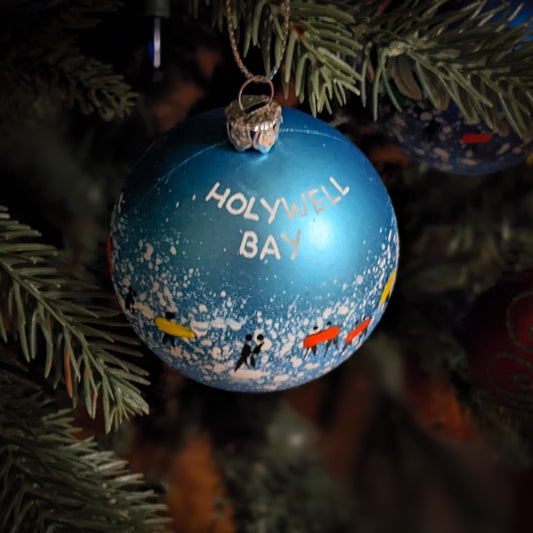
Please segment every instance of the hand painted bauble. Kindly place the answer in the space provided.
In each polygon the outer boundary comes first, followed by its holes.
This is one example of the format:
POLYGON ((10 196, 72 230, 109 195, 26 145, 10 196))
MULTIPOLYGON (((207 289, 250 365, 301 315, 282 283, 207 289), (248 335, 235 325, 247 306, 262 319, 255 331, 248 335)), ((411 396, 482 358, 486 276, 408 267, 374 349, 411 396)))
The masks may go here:
MULTIPOLYGON (((429 100, 409 100, 402 104, 402 110, 398 111, 387 98, 380 105, 380 120, 391 139, 413 160, 426 164, 430 167, 447 173, 463 175, 480 175, 492 173, 515 166, 525 161, 533 151, 533 142, 526 142, 508 126, 509 135, 500 136, 483 123, 472 125, 467 124, 456 104, 452 100, 445 111, 438 111, 429 100)), ((533 14, 533 0, 528 0, 510 26, 528 21, 533 14)), ((488 0, 485 10, 502 6, 500 0, 488 0)), ((458 9, 465 4, 461 1, 445 5, 446 9, 458 9)), ((516 9, 522 2, 513 0, 508 3, 511 10, 516 9)))
POLYGON ((268 154, 235 151, 227 139, 223 110, 216 110, 190 119, 176 127, 149 148, 128 177, 113 213, 111 240, 111 265, 113 282, 122 307, 138 336, 164 361, 195 380, 219 388, 242 391, 266 391, 290 388, 321 376, 347 359, 369 335, 383 314, 394 284, 398 259, 398 235, 395 215, 387 192, 371 164, 349 140, 329 125, 302 112, 285 108, 279 139, 268 154))
POLYGON ((496 401, 509 408, 513 408, 524 414, 533 414, 533 269, 507 275, 498 283, 481 296, 470 311, 464 326, 464 343, 468 353, 468 361, 473 376, 482 388, 488 391, 496 401))
POLYGON ((380 115, 387 134, 413 160, 426 164, 431 168, 452 174, 465 175, 478 175, 489 174, 523 163, 533 151, 533 142, 525 142, 512 130, 506 137, 493 133, 485 124, 467 125, 456 104, 450 101, 447 109, 439 112, 430 101, 423 101, 410 101, 404 104, 400 112, 389 103, 383 103, 380 115))

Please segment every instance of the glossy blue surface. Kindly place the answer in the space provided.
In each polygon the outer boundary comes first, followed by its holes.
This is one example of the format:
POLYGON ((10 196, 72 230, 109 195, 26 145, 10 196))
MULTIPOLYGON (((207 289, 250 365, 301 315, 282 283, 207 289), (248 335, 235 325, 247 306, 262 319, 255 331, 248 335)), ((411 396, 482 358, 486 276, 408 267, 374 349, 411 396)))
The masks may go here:
POLYGON ((398 259, 398 235, 394 210, 381 180, 367 159, 348 139, 327 124, 299 111, 285 109, 279 140, 268 154, 253 152, 237 153, 227 139, 222 109, 190 119, 169 132, 145 153, 127 180, 113 214, 111 241, 112 278, 122 307, 137 334, 164 361, 197 381, 224 389, 259 392, 289 388, 321 376, 347 359, 373 330, 385 308, 393 285, 398 259))

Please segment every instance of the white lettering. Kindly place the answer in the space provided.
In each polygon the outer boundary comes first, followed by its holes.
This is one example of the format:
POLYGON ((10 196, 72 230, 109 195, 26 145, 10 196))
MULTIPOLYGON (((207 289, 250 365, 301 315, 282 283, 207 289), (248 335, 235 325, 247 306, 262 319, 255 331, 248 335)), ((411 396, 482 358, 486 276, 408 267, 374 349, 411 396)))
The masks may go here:
POLYGON ((332 199, 330 195, 328 193, 325 187, 326 186, 321 186, 321 188, 326 197, 331 205, 335 205, 337 203, 341 200, 341 196, 338 196, 332 199))
POLYGON ((341 194, 343 196, 345 196, 349 191, 350 190, 349 187, 345 187, 343 190, 341 187, 333 177, 330 177, 329 179, 330 181, 341 194))
POLYGON ((291 260, 294 260, 296 256, 298 249, 300 241, 301 231, 300 229, 297 230, 296 239, 294 240, 291 239, 283 233, 281 233, 281 237, 288 243, 293 245, 293 250, 291 256, 291 260))
POLYGON ((258 238, 255 232, 251 231, 245 231, 240 245, 239 254, 247 258, 252 258, 256 256, 258 251, 257 242, 258 244, 258 238))
POLYGON ((245 219, 253 220, 255 221, 259 220, 259 215, 255 213, 252 213, 252 209, 256 199, 252 196, 249 201, 245 212, 243 216, 244 216, 245 219))
POLYGON ((317 214, 327 208, 325 207, 327 206, 317 207, 324 201, 322 198, 318 199, 318 200, 314 198, 314 195, 318 193, 318 189, 314 189, 307 192, 312 205, 314 209, 317 214))
POLYGON ((289 208, 286 199, 282 196, 281 200, 284 205, 286 211, 291 221, 293 220, 296 212, 303 217, 307 215, 307 208, 305 192, 301 194, 303 206, 303 213, 299 208, 294 202, 289 210, 289 208))
POLYGON ((275 238, 271 235, 269 235, 266 240, 265 244, 262 249, 260 255, 260 260, 264 259, 265 255, 274 255, 278 261, 281 257, 275 238))
POLYGON ((269 212, 269 216, 268 223, 269 224, 275 219, 276 213, 280 203, 280 199, 278 197, 275 202, 273 207, 270 206, 267 201, 263 198, 261 198, 260 201, 261 205, 269 212))
POLYGON ((236 193, 229 198, 226 204, 226 208, 229 213, 233 215, 238 215, 242 214, 245 210, 247 205, 247 201, 245 196, 241 192, 236 193), (241 203, 236 209, 233 205, 236 201, 241 203))
POLYGON ((213 198, 218 201, 218 208, 222 208, 226 200, 230 193, 230 189, 229 188, 225 189, 224 193, 223 194, 219 194, 216 192, 220 184, 221 183, 217 182, 206 196, 205 201, 209 201, 212 197, 213 198))

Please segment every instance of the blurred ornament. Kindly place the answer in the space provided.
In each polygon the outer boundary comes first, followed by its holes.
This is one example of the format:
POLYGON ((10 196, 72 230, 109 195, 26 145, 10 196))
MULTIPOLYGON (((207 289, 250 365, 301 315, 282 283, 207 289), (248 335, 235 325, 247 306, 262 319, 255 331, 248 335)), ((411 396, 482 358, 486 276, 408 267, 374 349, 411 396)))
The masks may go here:
MULTIPOLYGON (((491 18, 491 22, 497 21, 503 14, 509 19, 510 14, 512 19, 508 21, 508 26, 513 27, 522 24, 530 22, 533 15, 533 0, 486 0, 482 11, 486 12, 497 9, 501 10, 491 18)), ((462 8, 466 5, 471 4, 477 0, 450 0, 445 4, 445 8, 452 10, 457 10, 462 8)))
POLYGON ((223 389, 258 392, 284 389, 305 383, 332 370, 355 352, 376 326, 385 309, 393 289, 398 260, 398 235, 395 215, 389 197, 377 173, 357 147, 335 129, 321 121, 299 111, 284 109, 279 139, 268 154, 252 151, 236 152, 227 139, 223 110, 217 110, 186 120, 151 146, 134 168, 115 207, 112 222, 111 247, 112 277, 120 303, 135 331, 160 358, 193 379, 223 389))
MULTIPOLYGON (((533 141, 526 142, 508 126, 508 135, 499 135, 482 122, 474 125, 467 124, 458 106, 451 100, 446 110, 438 111, 428 99, 418 100, 410 100, 400 97, 402 110, 398 111, 387 97, 383 99, 379 115, 386 132, 401 148, 412 159, 444 172, 463 175, 483 175, 506 169, 524 162, 533 151, 533 141)), ((524 3, 522 8, 508 25, 513 26, 527 22, 533 15, 533 0, 523 2, 516 0, 510 0, 507 6, 511 13, 524 3)), ((484 10, 494 9, 502 6, 501 0, 490 0, 484 5, 484 10)), ((452 1, 445 5, 445 9, 459 9, 464 6, 464 2, 452 1)), ((498 13, 493 20, 498 20, 498 13)))
POLYGON ((514 409, 523 414, 530 414, 533 410, 533 269, 505 275, 496 285, 480 296, 470 311, 464 326, 464 344, 467 350, 469 366, 473 376, 482 388, 490 393, 495 400, 505 407, 514 409))
POLYGON ((449 377, 441 371, 430 372, 422 369, 423 359, 420 355, 414 358, 406 357, 405 376, 405 390, 404 397, 410 411, 414 416, 419 425, 435 436, 465 441, 474 439, 476 435, 471 412, 466 406, 461 405, 449 377))
POLYGON ((484 124, 468 125, 454 102, 450 101, 447 109, 443 111, 437 110, 430 101, 408 101, 402 107, 402 111, 398 111, 389 103, 384 103, 379 114, 388 135, 400 146, 402 150, 414 160, 425 163, 430 167, 447 173, 467 175, 477 175, 488 174, 520 164, 533 152, 533 142, 524 142, 514 131, 503 137, 494 133, 484 124))
POLYGON ((169 531, 177 531, 229 533, 235 533, 236 529, 229 497, 225 492, 225 486, 219 466, 215 460, 215 452, 212 444, 206 435, 194 436, 171 460, 169 464, 165 463, 165 481, 167 497, 168 513, 172 521, 167 527, 169 531))

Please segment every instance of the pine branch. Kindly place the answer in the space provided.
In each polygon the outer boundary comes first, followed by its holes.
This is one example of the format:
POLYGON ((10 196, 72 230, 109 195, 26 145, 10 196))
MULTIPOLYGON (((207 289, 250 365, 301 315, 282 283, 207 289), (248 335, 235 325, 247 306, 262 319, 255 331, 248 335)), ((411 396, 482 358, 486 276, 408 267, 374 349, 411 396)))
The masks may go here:
POLYGON ((16 338, 26 362, 39 358, 43 363, 44 377, 50 377, 55 388, 62 382, 75 407, 81 400, 91 418, 96 416, 98 401, 102 402, 106 431, 134 415, 148 413, 148 407, 136 385, 147 384, 145 371, 127 359, 141 355, 133 346, 138 342, 128 336, 119 310, 109 307, 112 297, 81 281, 73 279, 61 270, 55 249, 38 241, 39 233, 11 219, 3 207, 0 212, 0 336, 6 343, 9 337, 16 338))
MULTIPOLYGON (((361 46, 356 40, 354 34, 355 19, 348 11, 349 3, 344 0, 334 0, 322 5, 317 3, 298 0, 290 0, 290 31, 287 39, 285 55, 282 62, 282 81, 284 92, 288 94, 290 82, 294 79, 295 92, 301 102, 307 100, 313 113, 321 112, 324 108, 331 112, 331 102, 335 99, 342 105, 347 104, 347 92, 359 93, 355 83, 361 82, 361 76, 352 65, 361 46)), ((237 36, 241 43, 242 54, 246 56, 251 46, 261 47, 266 72, 270 72, 272 65, 280 65, 284 37, 282 32, 283 18, 279 2, 272 0, 266 0, 259 2, 250 2, 240 0, 233 3, 234 26, 237 30, 237 36)), ((217 0, 212 3, 213 20, 220 30, 224 27, 224 0, 217 0)), ((193 15, 198 13, 199 0, 189 0, 189 10, 193 15)))
POLYGON ((13 533, 36 532, 109 532, 114 531, 147 533, 161 530, 166 519, 159 514, 165 510, 165 506, 157 502, 156 494, 145 486, 141 475, 129 473, 126 462, 115 457, 112 452, 100 451, 92 439, 79 440, 75 438, 71 419, 65 411, 54 412, 50 403, 43 395, 42 388, 28 378, 27 368, 13 360, 5 348, 0 347, 0 505, 2 511, 0 518, 0 530, 13 533))
POLYGON ((93 26, 97 23, 96 15, 115 10, 121 4, 115 0, 100 0, 89 3, 83 0, 63 1, 49 3, 35 2, 25 2, 0 14, 4 25, 3 53, 0 62, 0 84, 4 89, 6 95, 16 94, 20 104, 15 112, 12 108, 14 99, 5 102, 2 110, 4 119, 8 116, 16 117, 17 113, 31 114, 46 109, 51 103, 69 108, 77 103, 85 114, 96 111, 106 120, 125 117, 133 106, 135 95, 122 76, 114 73, 111 66, 82 53, 77 43, 77 33, 93 26))
MULTIPOLYGON (((348 92, 358 94, 364 104, 370 103, 377 119, 379 99, 386 93, 399 108, 398 92, 409 98, 427 98, 439 109, 446 109, 450 100, 455 102, 469 123, 483 121, 496 132, 505 135, 510 127, 526 140, 533 138, 531 117, 533 113, 533 40, 527 40, 532 31, 526 23, 513 27, 508 23, 517 15, 502 8, 483 10, 487 0, 475 0, 458 10, 446 9, 447 0, 405 0, 382 14, 374 2, 353 4, 344 0, 311 1, 291 0, 290 31, 282 67, 282 82, 286 95, 291 81, 301 102, 306 100, 314 114, 325 109, 331 112, 332 101, 345 106, 348 92)), ((254 2, 236 0, 233 4, 234 23, 245 56, 251 45, 261 47, 266 73, 274 61, 278 62, 282 46, 280 2, 273 0, 254 2)), ((222 30, 224 21, 224 0, 204 1, 212 6, 213 22, 222 30)), ((200 0, 189 0, 189 12, 197 15, 200 0)))
POLYGON ((510 28, 509 23, 518 13, 505 11, 503 6, 490 10, 483 10, 486 0, 472 2, 459 10, 444 11, 447 1, 407 0, 391 12, 380 16, 380 25, 368 28, 363 35, 372 45, 367 54, 375 53, 378 58, 373 70, 373 90, 372 102, 374 117, 378 115, 379 94, 386 92, 400 110, 389 80, 394 81, 397 89, 406 97, 418 99, 425 95, 437 109, 446 109, 450 100, 455 102, 468 123, 475 124, 483 121, 494 131, 503 135, 508 135, 509 125, 525 140, 532 140, 533 88, 532 60, 533 42, 525 40, 532 34, 527 23, 510 28))

